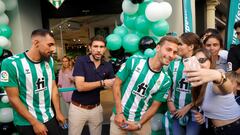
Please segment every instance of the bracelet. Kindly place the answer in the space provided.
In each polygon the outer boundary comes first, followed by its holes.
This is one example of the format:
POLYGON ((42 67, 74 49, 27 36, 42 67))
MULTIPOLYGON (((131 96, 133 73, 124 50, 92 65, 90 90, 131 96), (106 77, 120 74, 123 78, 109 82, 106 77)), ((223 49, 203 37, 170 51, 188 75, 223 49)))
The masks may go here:
POLYGON ((102 87, 103 86, 102 81, 101 79, 100 81, 100 87, 102 87))
POLYGON ((213 81, 216 85, 221 86, 227 81, 227 78, 224 73, 221 72, 221 78, 220 82, 213 81))
POLYGON ((116 113, 116 115, 125 114, 122 112, 118 113, 116 113))
POLYGON ((173 102, 172 99, 167 99, 167 102, 173 102))

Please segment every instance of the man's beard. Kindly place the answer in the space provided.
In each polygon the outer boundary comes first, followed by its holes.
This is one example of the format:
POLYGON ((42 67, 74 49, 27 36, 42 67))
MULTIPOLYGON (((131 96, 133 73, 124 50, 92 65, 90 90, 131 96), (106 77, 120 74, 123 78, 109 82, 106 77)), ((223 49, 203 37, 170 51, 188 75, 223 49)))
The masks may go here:
POLYGON ((93 59, 97 61, 100 61, 102 58, 103 57, 97 58, 93 55, 92 54, 93 59))
POLYGON ((40 53, 42 61, 43 60, 49 62, 50 60, 50 56, 52 55, 47 56, 40 53))

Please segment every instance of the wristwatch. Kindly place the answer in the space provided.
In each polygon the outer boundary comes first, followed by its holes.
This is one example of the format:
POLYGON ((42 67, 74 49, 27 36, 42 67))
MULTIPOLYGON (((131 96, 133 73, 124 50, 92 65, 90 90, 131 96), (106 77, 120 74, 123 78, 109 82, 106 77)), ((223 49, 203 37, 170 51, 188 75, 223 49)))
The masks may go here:
POLYGON ((227 77, 226 77, 225 73, 222 73, 221 71, 221 78, 220 82, 213 81, 216 85, 221 86, 227 81, 227 77))
POLYGON ((138 122, 134 124, 136 124, 139 130, 140 129, 142 128, 142 125, 138 122))

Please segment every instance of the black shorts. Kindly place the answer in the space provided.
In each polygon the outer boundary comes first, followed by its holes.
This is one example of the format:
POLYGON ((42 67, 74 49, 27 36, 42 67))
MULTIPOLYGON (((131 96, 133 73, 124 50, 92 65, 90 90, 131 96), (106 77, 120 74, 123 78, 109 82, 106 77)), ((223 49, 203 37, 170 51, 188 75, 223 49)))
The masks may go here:
MULTIPOLYGON (((52 119, 45 123, 44 124, 48 130, 47 134, 50 135, 61 135, 59 125, 56 119, 54 118, 52 118, 52 119)), ((20 135, 35 135, 33 128, 31 125, 26 126, 22 126, 16 125, 17 131, 18 131, 20 135)))

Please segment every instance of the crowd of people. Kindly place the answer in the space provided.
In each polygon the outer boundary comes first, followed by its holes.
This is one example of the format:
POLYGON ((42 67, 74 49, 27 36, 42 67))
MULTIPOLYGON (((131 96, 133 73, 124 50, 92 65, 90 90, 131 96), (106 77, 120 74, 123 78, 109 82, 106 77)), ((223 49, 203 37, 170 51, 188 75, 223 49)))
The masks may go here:
MULTIPOLYGON (((59 125, 64 125, 68 118, 68 135, 80 135, 85 124, 88 124, 91 135, 100 135, 102 130, 103 114, 103 109, 100 103, 100 91, 106 89, 112 89, 115 104, 112 115, 110 119, 110 135, 132 134, 143 135, 157 134, 176 135, 196 135, 205 134, 228 135, 240 135, 240 100, 239 96, 240 84, 240 64, 239 45, 234 46, 228 51, 224 49, 223 39, 217 29, 208 29, 200 36, 192 32, 183 33, 179 37, 168 35, 162 37, 158 43, 154 44, 156 51, 153 57, 139 57, 140 54, 131 56, 122 64, 118 71, 114 70, 112 64, 105 60, 106 44, 104 37, 98 35, 92 38, 88 47, 89 51, 88 55, 78 57, 73 65, 69 56, 62 57, 62 66, 59 72, 57 84, 53 66, 54 62, 50 55, 54 52, 55 42, 53 36, 48 30, 43 29, 39 29, 32 32, 32 47, 27 51, 4 60, 2 66, 0 84, 5 88, 11 104, 14 109, 14 123, 20 134, 27 135, 39 134, 44 135, 55 135, 60 134, 59 125), (62 114, 59 101, 60 93, 68 108, 69 112, 67 118, 62 114), (160 121, 157 121, 160 127, 156 129, 151 123, 155 117, 152 116, 161 116, 160 121), (59 93, 57 88, 68 88, 74 86, 77 90, 59 93), (190 65, 185 64, 190 61, 190 65)), ((234 28, 239 39, 240 39, 240 21, 235 23, 234 28)), ((155 42, 151 37, 143 37, 144 41, 155 42)))

